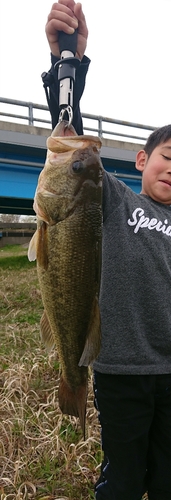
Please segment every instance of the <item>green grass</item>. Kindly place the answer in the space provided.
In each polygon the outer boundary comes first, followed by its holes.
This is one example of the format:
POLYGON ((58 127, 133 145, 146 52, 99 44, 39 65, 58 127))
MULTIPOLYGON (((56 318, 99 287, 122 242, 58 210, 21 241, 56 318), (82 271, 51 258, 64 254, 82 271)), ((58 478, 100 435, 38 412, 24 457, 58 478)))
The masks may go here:
POLYGON ((15 253, 17 256, 21 254, 22 253, 27 253, 27 246, 25 245, 16 244, 14 245, 9 245, 9 244, 0 248, 0 255, 3 254, 5 254, 5 256, 9 254, 13 255, 15 253))
POLYGON ((1 248, 0 249, 0 269, 9 269, 14 270, 14 269, 18 270, 20 269, 27 268, 29 269, 36 266, 36 262, 32 262, 30 263, 27 256, 28 248, 24 246, 20 245, 6 245, 5 247, 1 248))
POLYGON ((24 268, 35 267, 35 263, 33 262, 29 263, 28 260, 27 256, 23 255, 23 256, 6 257, 8 258, 2 257, 0 259, 0 268, 3 269, 12 269, 21 270, 24 268))

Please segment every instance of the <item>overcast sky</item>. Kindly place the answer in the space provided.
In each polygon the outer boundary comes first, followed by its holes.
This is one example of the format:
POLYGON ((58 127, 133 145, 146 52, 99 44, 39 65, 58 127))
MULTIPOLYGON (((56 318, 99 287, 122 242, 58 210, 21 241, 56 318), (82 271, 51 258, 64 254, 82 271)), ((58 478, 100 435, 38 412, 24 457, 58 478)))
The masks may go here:
MULTIPOLYGON (((90 57, 92 62, 87 78, 86 88, 81 103, 82 112, 101 115, 112 118, 157 126, 171 123, 171 0, 82 0, 83 9, 86 16, 89 29, 89 38, 86 55, 90 57)), ((50 53, 45 34, 45 23, 53 2, 49 0, 30 0, 26 3, 22 0, 0 0, 0 97, 34 102, 40 104, 46 104, 45 97, 40 75, 50 67, 50 53)))

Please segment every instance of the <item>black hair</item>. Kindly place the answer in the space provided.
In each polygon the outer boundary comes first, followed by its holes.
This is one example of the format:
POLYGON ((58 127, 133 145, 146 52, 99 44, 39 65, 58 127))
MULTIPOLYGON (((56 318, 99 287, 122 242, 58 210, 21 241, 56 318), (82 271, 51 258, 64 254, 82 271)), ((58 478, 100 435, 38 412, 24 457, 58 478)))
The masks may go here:
POLYGON ((153 132, 152 132, 148 138, 146 143, 144 147, 145 152, 147 153, 147 154, 149 158, 153 151, 159 144, 167 142, 170 138, 171 140, 171 124, 170 124, 159 128, 158 128, 153 132))

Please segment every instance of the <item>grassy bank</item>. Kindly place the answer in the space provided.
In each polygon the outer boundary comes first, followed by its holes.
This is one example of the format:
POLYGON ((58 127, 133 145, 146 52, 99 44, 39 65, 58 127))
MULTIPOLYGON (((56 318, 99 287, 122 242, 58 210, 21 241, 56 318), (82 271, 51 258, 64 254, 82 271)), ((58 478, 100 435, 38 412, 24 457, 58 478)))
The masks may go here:
POLYGON ((42 312, 42 305, 35 264, 28 262, 26 249, 20 246, 8 247, 0 249, 0 319, 1 323, 0 336, 0 488, 1 500, 8 500, 39 499, 45 497, 49 499, 60 498, 65 498, 73 500, 89 499, 93 498, 93 486, 98 474, 99 464, 101 460, 100 437, 97 415, 94 409, 91 379, 88 398, 87 423, 88 438, 84 443, 78 420, 71 417, 63 416, 60 411, 57 397, 59 374, 59 366, 57 354, 54 350, 49 356, 40 340, 39 333, 39 324, 42 312))
POLYGON ((27 256, 27 249, 20 246, 7 247, 0 250, 0 319, 1 323, 0 334, 0 500, 78 500, 90 500, 94 498, 93 488, 98 476, 101 459, 100 436, 100 431, 96 412, 94 408, 91 374, 89 380, 89 389, 87 411, 87 440, 83 441, 79 423, 76 418, 63 416, 58 405, 59 364, 57 354, 54 350, 49 356, 40 340, 39 333, 39 325, 42 312, 42 302, 37 277, 35 263, 29 263, 27 256))

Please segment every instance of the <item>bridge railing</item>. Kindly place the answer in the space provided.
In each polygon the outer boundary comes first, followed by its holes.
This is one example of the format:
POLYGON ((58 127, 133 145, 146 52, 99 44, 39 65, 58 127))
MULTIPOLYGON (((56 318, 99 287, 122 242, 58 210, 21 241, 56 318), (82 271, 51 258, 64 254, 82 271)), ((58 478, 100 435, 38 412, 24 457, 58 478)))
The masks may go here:
MULTIPOLYGON (((137 143, 146 141, 149 135, 156 127, 120 120, 110 118, 86 113, 82 113, 84 131, 101 137, 127 141, 137 143)), ((51 121, 48 106, 29 102, 16 100, 0 97, 0 116, 4 120, 17 123, 22 123, 33 126, 41 126, 45 128, 51 128, 51 121)))

